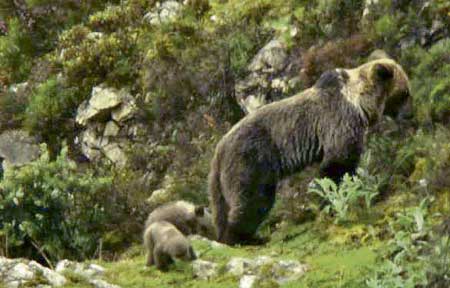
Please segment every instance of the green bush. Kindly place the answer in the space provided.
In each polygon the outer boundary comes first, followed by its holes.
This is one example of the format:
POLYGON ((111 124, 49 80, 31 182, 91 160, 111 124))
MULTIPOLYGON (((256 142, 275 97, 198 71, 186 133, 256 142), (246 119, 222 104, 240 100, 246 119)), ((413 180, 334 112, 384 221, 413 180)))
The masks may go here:
POLYGON ((450 182, 447 176, 450 170, 450 131, 446 128, 441 126, 432 131, 426 132, 419 130, 414 137, 410 138, 408 142, 398 150, 395 163, 405 162, 405 166, 409 166, 408 171, 410 169, 409 180, 414 187, 422 186, 426 193, 435 193, 447 188, 450 182))
POLYGON ((418 53, 419 62, 418 66, 413 69, 413 75, 411 78, 411 84, 418 117, 419 121, 424 122, 437 122, 450 123, 450 40, 446 39, 435 44, 426 52, 418 53))
POLYGON ((395 214, 393 218, 389 221, 389 232, 393 237, 384 248, 385 260, 376 272, 375 276, 367 280, 367 286, 371 288, 430 287, 447 287, 430 285, 434 282, 443 283, 441 278, 448 270, 448 239, 437 237, 433 234, 431 227, 433 215, 430 214, 430 204, 433 201, 426 197, 418 206, 408 208, 401 212, 395 214), (437 239, 442 246, 436 246, 433 239, 437 239))
POLYGON ((79 172, 75 163, 67 158, 67 149, 63 149, 59 157, 54 161, 50 161, 47 153, 43 152, 42 156, 38 160, 18 169, 7 171, 0 185, 0 216, 1 230, 8 240, 5 248, 11 257, 25 256, 37 259, 45 257, 52 262, 62 258, 82 259, 93 256, 98 245, 98 240, 106 229, 105 220, 107 216, 105 205, 112 179, 108 177, 99 177, 89 171, 79 172))
POLYGON ((62 36, 69 40, 83 38, 78 42, 62 43, 66 47, 60 61, 63 72, 67 79, 67 85, 80 86, 80 94, 88 96, 93 86, 105 82, 114 87, 119 88, 128 85, 133 84, 136 78, 137 71, 133 69, 135 59, 134 48, 136 34, 126 32, 112 33, 107 35, 87 37, 86 31, 79 27, 73 28, 80 32, 62 36), (79 35, 79 38, 74 36, 79 35))
POLYGON ((428 287, 433 288, 446 287, 450 287, 450 237, 447 235, 443 235, 432 243, 430 248, 431 250, 427 272, 428 283, 428 287))
POLYGON ((341 223, 349 220, 351 210, 355 210, 360 207, 361 200, 364 202, 364 208, 369 209, 375 196, 378 194, 378 188, 376 183, 365 183, 358 177, 345 174, 339 186, 330 179, 328 178, 316 179, 314 184, 309 187, 308 192, 316 194, 326 201, 326 203, 321 212, 334 215, 335 219, 335 223, 341 223))
POLYGON ((32 57, 34 52, 34 48, 30 37, 26 32, 26 31, 21 25, 18 19, 14 18, 8 22, 8 32, 5 36, 0 36, 0 85, 3 81, 4 84, 15 83, 23 81, 27 78, 32 66, 32 57))
POLYGON ((30 97, 25 113, 24 125, 32 134, 39 135, 49 146, 53 159, 60 147, 61 142, 63 138, 73 131, 73 125, 70 119, 74 116, 77 105, 80 101, 79 90, 72 87, 65 87, 57 78, 51 78, 39 85, 30 97))
POLYGON ((130 26, 132 22, 130 18, 130 14, 127 8, 123 6, 108 6, 107 8, 94 14, 90 15, 87 25, 92 28, 92 30, 101 32, 110 33, 115 32, 120 29, 126 29, 130 26))

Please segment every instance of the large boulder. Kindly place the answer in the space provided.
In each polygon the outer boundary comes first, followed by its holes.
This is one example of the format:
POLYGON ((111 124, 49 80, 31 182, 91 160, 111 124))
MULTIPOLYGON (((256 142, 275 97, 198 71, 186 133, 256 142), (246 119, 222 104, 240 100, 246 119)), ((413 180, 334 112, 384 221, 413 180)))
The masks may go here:
POLYGON ((127 89, 117 89, 101 85, 93 88, 91 98, 83 102, 78 108, 75 122, 84 128, 77 139, 78 142, 81 146, 81 152, 90 160, 96 162, 107 159, 118 167, 122 167, 126 166, 128 159, 126 152, 131 144, 133 139, 144 134, 136 131, 141 130, 141 126, 133 121, 138 109, 134 97, 129 93, 127 89))
POLYGON ((212 262, 199 259, 196 260, 192 262, 193 272, 194 277, 204 280, 211 279, 217 277, 219 273, 219 267, 217 263, 212 262))
POLYGON ((257 282, 261 279, 257 276, 255 275, 244 275, 240 280, 239 284, 239 288, 254 288, 258 287, 258 283, 257 282))
POLYGON ((76 121, 79 125, 86 126, 90 120, 91 121, 107 118, 113 113, 118 118, 121 120, 125 118, 124 113, 128 117, 132 114, 134 103, 134 99, 125 88, 120 90, 104 86, 97 86, 93 88, 90 99, 85 101, 78 107, 76 121), (117 108, 114 112, 114 108, 117 108), (124 109, 127 112, 123 112, 124 109))
POLYGON ((53 287, 59 287, 64 285, 68 282, 65 277, 54 271, 41 265, 34 261, 30 261, 23 259, 8 259, 0 256, 0 286, 2 284, 9 288, 22 287, 27 287, 28 283, 38 280, 43 284, 47 284, 53 287))
POLYGON ((154 25, 160 25, 166 23, 171 22, 178 18, 183 7, 183 5, 176 1, 171 0, 161 3, 157 2, 155 7, 149 12, 144 16, 144 20, 148 22, 149 24, 154 25))
POLYGON ((292 91, 296 88, 299 78, 286 72, 289 68, 289 56, 287 50, 287 46, 282 39, 274 39, 265 45, 255 56, 247 68, 249 73, 244 79, 237 82, 235 86, 236 97, 239 104, 245 113, 250 113, 262 106, 273 101, 289 96, 292 91))
POLYGON ((31 162, 35 160, 39 157, 40 153, 40 149, 38 144, 35 138, 31 137, 26 131, 20 130, 11 130, 3 132, 0 136, 0 156, 3 160, 3 169, 5 170, 11 167, 19 167, 31 162))

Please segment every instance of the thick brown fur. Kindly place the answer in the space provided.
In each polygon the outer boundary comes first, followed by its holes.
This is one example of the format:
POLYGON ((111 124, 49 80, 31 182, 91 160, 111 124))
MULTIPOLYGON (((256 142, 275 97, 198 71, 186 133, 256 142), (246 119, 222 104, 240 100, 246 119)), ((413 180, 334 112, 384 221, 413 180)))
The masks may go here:
POLYGON ((164 221, 154 222, 145 229, 143 237, 144 245, 147 251, 146 265, 150 266, 154 264, 159 270, 166 271, 169 265, 177 259, 187 261, 191 261, 196 259, 196 256, 187 238, 171 223, 164 221))
POLYGON ((204 206, 198 206, 186 201, 174 201, 163 205, 157 208, 150 213, 145 224, 145 228, 155 222, 162 221, 166 221, 172 224, 185 235, 198 234, 213 240, 217 238, 215 233, 215 229, 212 220, 212 216, 204 206))
POLYGON ((402 68, 392 59, 379 59, 353 69, 336 69, 324 73, 314 86, 294 96, 267 105, 241 119, 219 142, 212 160, 209 178, 209 196, 219 241, 230 244, 241 243, 251 240, 258 227, 273 206, 277 182, 287 176, 300 171, 306 166, 320 161, 320 174, 339 181, 346 172, 354 173, 363 149, 365 135, 369 127, 377 122, 383 113, 386 103, 391 103, 387 110, 394 116, 409 103, 409 81, 402 68))

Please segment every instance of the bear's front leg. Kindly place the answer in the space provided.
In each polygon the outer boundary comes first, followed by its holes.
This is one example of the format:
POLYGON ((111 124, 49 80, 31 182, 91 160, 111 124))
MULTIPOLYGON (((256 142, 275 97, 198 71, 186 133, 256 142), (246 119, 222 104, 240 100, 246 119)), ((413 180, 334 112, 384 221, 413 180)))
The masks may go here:
POLYGON ((326 177, 332 179, 336 184, 340 183, 344 175, 348 173, 351 175, 355 174, 359 161, 362 150, 361 146, 356 144, 350 144, 340 149, 333 149, 332 151, 325 153, 324 158, 321 163, 319 172, 321 178, 326 177))

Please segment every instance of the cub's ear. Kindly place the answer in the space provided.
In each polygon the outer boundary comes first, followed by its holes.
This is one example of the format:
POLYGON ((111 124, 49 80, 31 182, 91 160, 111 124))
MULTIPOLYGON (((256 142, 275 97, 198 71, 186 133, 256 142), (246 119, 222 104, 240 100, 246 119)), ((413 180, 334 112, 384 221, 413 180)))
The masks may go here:
POLYGON ((204 214, 205 207, 201 206, 196 206, 195 209, 195 216, 200 217, 202 217, 204 214))
POLYGON ((379 80, 386 81, 392 79, 394 75, 394 73, 393 69, 390 65, 386 64, 375 64, 374 71, 375 75, 379 80))

